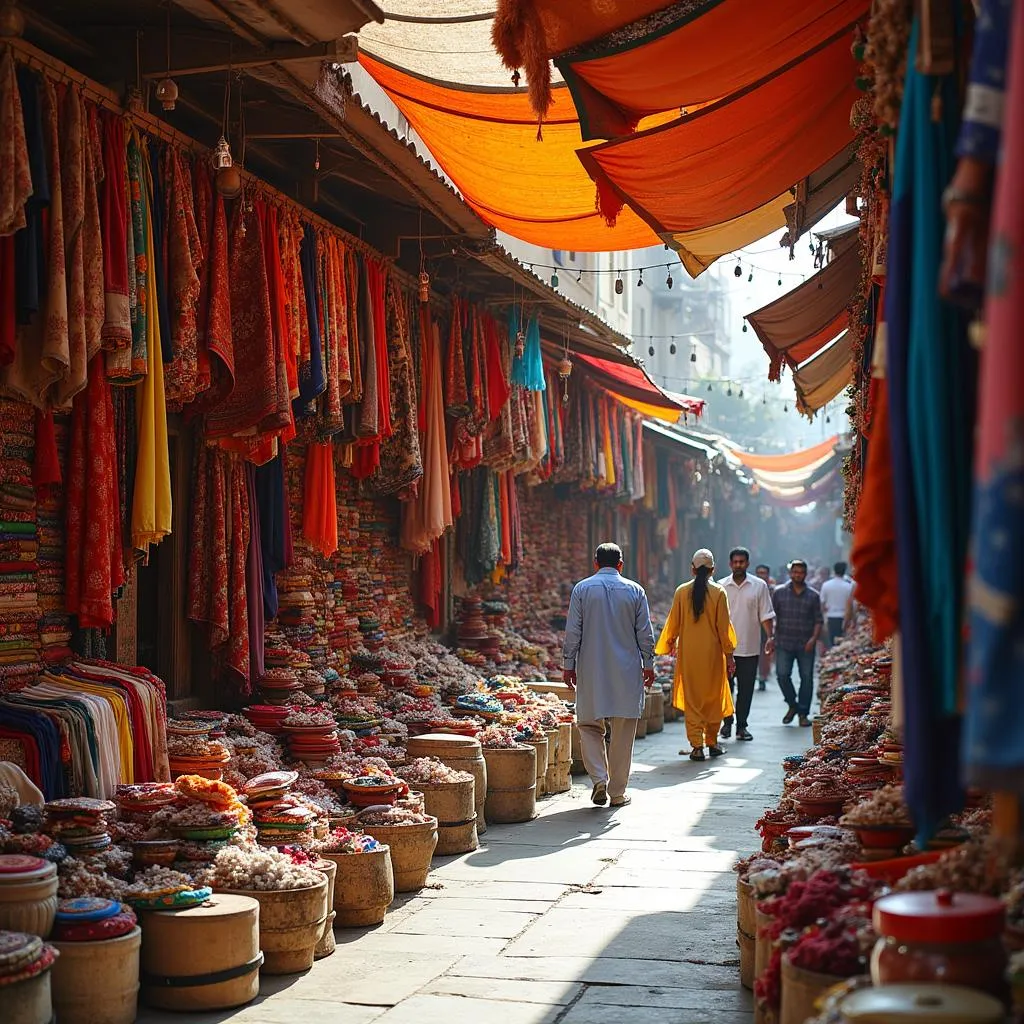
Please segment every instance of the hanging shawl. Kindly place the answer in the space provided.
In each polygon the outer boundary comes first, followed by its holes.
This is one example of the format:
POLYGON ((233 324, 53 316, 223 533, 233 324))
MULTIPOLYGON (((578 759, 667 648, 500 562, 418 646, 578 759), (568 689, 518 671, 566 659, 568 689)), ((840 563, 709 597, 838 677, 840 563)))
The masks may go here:
POLYGON ((0 236, 10 235, 26 226, 25 204, 34 191, 21 101, 18 85, 13 51, 8 47, 0 57, 0 168, 3 172, 0 176, 0 236))
POLYGON ((982 359, 979 431, 975 473, 974 576, 971 585, 964 760, 967 782, 990 791, 1000 790, 1020 796, 1024 777, 1024 731, 1019 687, 1024 674, 1024 652, 1021 645, 1024 591, 1020 568, 1024 554, 1024 521, 1020 512, 1024 482, 1024 355, 1020 343, 1021 316, 1024 311, 1024 210, 1018 174, 1024 165, 1024 57, 1024 10, 1018 2, 1012 12, 1009 91, 1002 159, 996 187, 985 320, 988 332, 982 359))
POLYGON ((264 657, 265 643, 264 595, 263 590, 264 572, 261 542, 261 528, 255 482, 256 467, 246 462, 243 468, 245 476, 247 502, 250 518, 249 540, 246 570, 247 621, 249 645, 250 678, 261 679, 265 671, 264 657))
POLYGON ((305 303, 305 318, 307 333, 303 338, 304 347, 299 360, 299 398, 295 412, 296 418, 313 415, 317 398, 324 392, 326 385, 324 373, 323 354, 317 296, 319 288, 317 278, 317 243, 315 230, 308 224, 303 227, 300 251, 300 262, 305 303))
MULTIPOLYGON (((300 240, 295 218, 288 214, 279 215, 278 240, 281 258, 279 286, 282 292, 285 333, 285 347, 286 375, 290 399, 294 402, 299 396, 298 371, 298 359, 302 348, 304 301, 299 250, 300 240)), ((270 279, 273 288, 273 274, 270 279)))
POLYGON ((223 197, 213 189, 212 172, 202 162, 196 166, 195 183, 197 227, 205 255, 201 267, 197 330, 197 397, 191 408, 192 414, 200 414, 217 405, 232 393, 234 385, 235 365, 231 323, 230 284, 227 223, 223 197))
POLYGON ((67 482, 65 504, 65 607, 69 613, 77 616, 79 628, 109 628, 114 620, 113 595, 124 583, 121 541, 115 423, 110 389, 106 380, 103 355, 96 355, 90 364, 87 387, 74 399, 67 459, 67 482))
POLYGON ((464 331, 465 310, 463 302, 457 297, 453 295, 446 360, 445 383, 445 402, 447 415, 457 420, 467 415, 471 410, 465 370, 464 331))
MULTIPOLYGON (((159 318, 150 314, 146 318, 146 350, 149 354, 149 369, 144 380, 136 387, 136 404, 138 428, 138 453, 136 461, 130 530, 132 547, 147 557, 149 546, 159 544, 172 530, 172 505, 163 366, 159 318)), ((151 311, 156 307, 155 275, 147 274, 145 304, 151 311)), ((148 265, 154 265, 153 234, 147 227, 145 234, 147 241, 146 257, 148 265)), ((143 187, 147 200, 151 198, 148 170, 143 163, 143 187)))
POLYGON ((263 575, 263 600, 266 619, 275 619, 278 613, 278 597, 276 574, 290 565, 291 528, 287 499, 283 447, 279 447, 277 454, 269 463, 256 467, 255 476, 256 497, 258 507, 263 575))
POLYGON ((417 483, 424 474, 418 424, 419 417, 409 342, 409 329, 402 297, 393 281, 389 280, 387 297, 388 331, 388 356, 393 419, 393 435, 384 439, 381 445, 379 469, 369 478, 368 485, 372 492, 381 495, 396 494, 402 501, 414 497, 417 483))
MULTIPOLYGON (((16 259, 18 270, 20 312, 14 360, 0 374, 0 383, 33 405, 44 407, 53 385, 68 376, 71 364, 68 328, 68 302, 64 234, 57 95, 52 83, 45 77, 40 80, 41 102, 41 149, 50 191, 48 213, 44 219, 41 208, 32 212, 38 229, 31 226, 16 236, 16 259), (31 286, 26 294, 20 294, 21 270, 24 266, 31 286), (19 259, 18 240, 26 238, 26 246, 19 259), (37 291, 32 295, 31 283, 37 281, 37 291), (39 316, 31 316, 35 309, 39 310, 39 316)), ((29 79, 21 92, 26 118, 36 114, 34 102, 24 102, 34 88, 34 79, 29 79)), ((39 180, 33 166, 33 183, 39 180)))
POLYGON ((189 618, 208 627, 209 643, 219 667, 223 667, 234 688, 244 694, 250 692, 250 646, 247 583, 250 518, 245 464, 239 457, 201 443, 197 450, 192 505, 193 510, 189 563, 189 618))
POLYGON ((371 297, 368 265, 364 258, 359 256, 359 301, 358 306, 360 317, 359 332, 361 345, 364 389, 360 406, 356 411, 356 437, 360 439, 373 439, 379 435, 379 403, 377 391, 378 381, 374 332, 374 304, 371 297))
POLYGON ((167 402, 177 410, 194 401, 198 391, 198 337, 197 310, 201 289, 200 271, 205 257, 195 216, 189 161, 174 147, 168 145, 162 165, 165 183, 164 198, 164 215, 166 231, 168 301, 172 318, 172 337, 174 360, 167 365, 166 378, 167 402))
POLYGON ((61 124, 61 181, 67 285, 68 335, 70 361, 66 376, 55 385, 51 399, 56 406, 65 407, 86 384, 89 359, 99 347, 104 313, 101 248, 95 158, 88 115, 81 95, 76 89, 66 88, 63 98, 61 124))
POLYGON ((332 442, 311 442, 307 448, 304 479, 305 483, 302 530, 303 535, 324 558, 329 558, 338 548, 338 515, 332 442))
POLYGON ((263 439, 260 435, 277 433, 288 424, 287 414, 281 408, 278 391, 279 379, 263 242, 263 225, 265 221, 265 202, 257 198, 252 215, 247 215, 240 209, 236 211, 233 231, 230 272, 233 347, 235 354, 235 384, 230 396, 208 414, 207 436, 226 439, 228 446, 253 451, 263 439))
POLYGON ((361 338, 359 312, 360 285, 359 280, 359 259, 354 251, 347 251, 345 262, 345 280, 347 298, 349 346, 351 362, 351 370, 352 388, 346 400, 352 404, 361 403, 363 395, 363 362, 361 350, 361 338))
MULTIPOLYGON (((525 328, 525 340, 523 356, 516 355, 512 369, 512 381, 529 390, 542 391, 546 386, 543 364, 539 323, 538 318, 532 317, 525 328)), ((514 340, 522 328, 517 310, 513 310, 510 317, 509 330, 510 335, 514 340)))
POLYGON ((446 442, 440 335, 437 324, 431 320, 429 307, 423 305, 420 309, 422 358, 422 386, 420 400, 421 447, 423 466, 423 477, 414 499, 402 505, 401 543, 403 548, 418 554, 436 551, 435 542, 453 525, 452 488, 446 442))
POLYGON ((127 235, 129 216, 126 137, 123 117, 104 109, 100 114, 102 129, 103 180, 100 207, 104 284, 104 321, 101 332, 103 347, 108 350, 122 350, 130 347, 132 337, 129 292, 128 240, 127 235))

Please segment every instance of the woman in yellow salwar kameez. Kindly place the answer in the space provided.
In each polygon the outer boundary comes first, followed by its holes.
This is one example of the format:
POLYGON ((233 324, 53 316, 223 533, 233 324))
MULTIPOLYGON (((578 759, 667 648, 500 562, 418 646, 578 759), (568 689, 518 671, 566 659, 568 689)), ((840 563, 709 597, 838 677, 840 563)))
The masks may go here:
POLYGON ((737 640, 731 621, 726 590, 713 580, 714 556, 708 549, 701 549, 694 553, 692 562, 693 580, 682 585, 676 590, 671 610, 656 646, 656 654, 676 654, 672 701, 674 706, 684 712, 687 736, 692 748, 689 753, 690 760, 705 761, 704 745, 712 758, 726 753, 718 743, 718 735, 723 717, 733 714, 733 704, 728 679, 736 671, 733 656, 737 640))

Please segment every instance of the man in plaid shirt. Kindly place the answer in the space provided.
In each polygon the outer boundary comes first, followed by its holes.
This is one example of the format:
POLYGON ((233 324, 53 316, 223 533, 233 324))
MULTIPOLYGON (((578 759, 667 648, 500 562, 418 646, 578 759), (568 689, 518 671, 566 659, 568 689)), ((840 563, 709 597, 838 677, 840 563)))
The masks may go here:
POLYGON ((789 706, 782 724, 789 724, 799 715, 800 726, 810 726, 810 706, 813 693, 813 673, 817 641, 822 629, 823 619, 819 593, 806 584, 807 566, 805 561, 797 559, 788 564, 789 582, 774 588, 772 602, 776 613, 775 632, 776 674, 784 698, 789 706), (795 691, 792 680, 794 662, 798 668, 800 679, 799 697, 795 691))

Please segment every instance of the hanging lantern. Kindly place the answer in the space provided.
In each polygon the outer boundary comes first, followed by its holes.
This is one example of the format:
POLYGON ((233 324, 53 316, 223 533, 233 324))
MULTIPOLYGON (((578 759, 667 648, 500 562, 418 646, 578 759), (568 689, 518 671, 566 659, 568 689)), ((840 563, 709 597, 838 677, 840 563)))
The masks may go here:
POLYGON ((563 404, 568 404, 569 400, 568 391, 568 381, 573 369, 573 364, 566 353, 559 362, 557 372, 563 386, 563 391, 562 400, 563 404))
POLYGON ((211 163, 214 169, 218 171, 232 167, 234 162, 232 156, 229 145, 223 134, 219 139, 211 155, 211 163))
POLYGON ((557 271, 552 273, 550 280, 550 284, 553 289, 557 289, 559 285, 559 280, 558 276, 557 271))
POLYGON ((419 300, 421 304, 427 304, 430 300, 430 278, 427 272, 424 270, 419 273, 418 294, 419 300))
POLYGON ((241 192, 242 186, 241 175, 238 167, 232 163, 217 170, 215 181, 217 192, 225 198, 236 198, 241 192))
POLYGON ((742 277, 742 265, 738 262, 734 269, 734 277, 738 278, 742 277))
POLYGON ((666 285, 669 290, 672 290, 673 286, 673 278, 670 271, 666 279, 666 285))
POLYGON ((161 80, 156 87, 155 94, 156 98, 161 104, 164 111, 172 111, 175 109, 176 101, 179 95, 179 90, 177 84, 169 77, 161 80))
POLYGON ((690 361, 692 363, 697 363, 697 353, 695 348, 692 352, 691 350, 690 361))
POLYGON ((517 331, 515 342, 515 357, 522 359, 525 352, 525 332, 521 329, 517 331))
POLYGON ((649 345, 648 349, 648 353, 652 358, 655 354, 655 350, 653 346, 654 345, 649 345))
POLYGON ((748 283, 752 283, 753 277, 752 269, 748 275, 747 279, 748 283))
POLYGON ((677 346, 673 341, 670 345, 670 354, 675 355, 677 351, 677 346))
POLYGON ((620 275, 615 281, 614 290, 616 295, 622 295, 624 288, 623 282, 620 275))
POLYGON ((742 326, 742 332, 747 334, 748 330, 748 326, 745 320, 742 326))

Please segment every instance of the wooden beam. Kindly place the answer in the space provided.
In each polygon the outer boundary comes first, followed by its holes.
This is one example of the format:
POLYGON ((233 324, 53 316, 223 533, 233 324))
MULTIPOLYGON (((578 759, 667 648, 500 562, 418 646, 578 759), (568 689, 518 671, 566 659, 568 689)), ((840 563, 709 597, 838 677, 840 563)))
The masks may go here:
POLYGON ((329 61, 340 64, 353 63, 357 60, 358 47, 354 36, 346 36, 340 39, 318 43, 309 46, 294 44, 273 44, 265 49, 240 55, 232 54, 229 59, 211 63, 144 72, 143 78, 153 80, 169 77, 174 78, 259 68, 274 64, 285 65, 311 61, 329 61))

